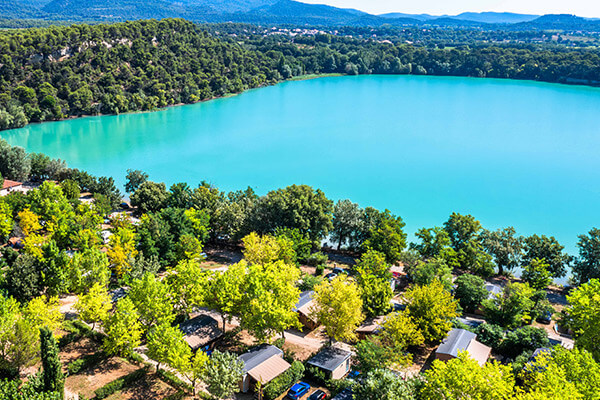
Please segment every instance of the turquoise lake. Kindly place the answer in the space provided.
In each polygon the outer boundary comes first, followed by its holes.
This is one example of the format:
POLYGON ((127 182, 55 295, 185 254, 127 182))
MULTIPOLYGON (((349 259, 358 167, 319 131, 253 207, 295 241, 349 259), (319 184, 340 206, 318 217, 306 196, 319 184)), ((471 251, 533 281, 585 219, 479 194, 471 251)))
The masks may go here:
POLYGON ((194 186, 204 179, 227 191, 252 186, 259 194, 295 183, 322 188, 331 199, 349 198, 365 207, 388 208, 405 219, 409 234, 420 228, 441 225, 453 211, 475 215, 487 229, 514 225, 520 234, 552 234, 572 253, 576 253, 577 236, 600 224, 600 89, 505 80, 440 77, 389 76, 359 76, 290 82, 200 104, 170 108, 159 112, 85 118, 69 121, 39 124, 0 133, 9 143, 66 160, 69 165, 100 175, 113 176, 122 185, 127 168, 144 170, 156 181, 171 183, 185 181, 194 186))

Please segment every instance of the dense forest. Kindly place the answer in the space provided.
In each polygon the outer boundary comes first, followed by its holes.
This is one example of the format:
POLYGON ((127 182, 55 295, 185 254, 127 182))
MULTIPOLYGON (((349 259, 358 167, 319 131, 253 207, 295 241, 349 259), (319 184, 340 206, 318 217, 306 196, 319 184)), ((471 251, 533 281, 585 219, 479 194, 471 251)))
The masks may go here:
POLYGON ((396 74, 441 75, 525 79, 552 82, 596 85, 600 83, 600 54, 597 50, 569 49, 563 46, 500 45, 426 46, 376 38, 359 38, 325 34, 276 35, 243 33, 243 29, 233 26, 234 33, 223 34, 213 29, 212 34, 202 27, 183 20, 170 19, 159 21, 153 20, 111 24, 87 25, 4 31, 0 35, 0 129, 22 127, 28 123, 62 119, 76 116, 150 110, 175 104, 191 103, 276 83, 282 80, 309 74, 339 73, 346 74, 396 74))

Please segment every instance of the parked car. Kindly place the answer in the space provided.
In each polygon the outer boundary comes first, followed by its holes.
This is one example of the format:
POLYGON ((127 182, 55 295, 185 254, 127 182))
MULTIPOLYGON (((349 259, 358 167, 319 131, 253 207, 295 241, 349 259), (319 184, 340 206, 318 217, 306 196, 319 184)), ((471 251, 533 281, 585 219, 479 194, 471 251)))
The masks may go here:
POLYGON ((327 398, 327 394, 324 391, 320 390, 316 390, 316 391, 312 393, 308 399, 309 400, 323 400, 327 398))
POLYGON ((295 400, 299 399, 307 393, 310 389, 310 385, 306 383, 302 382, 301 382, 294 384, 288 392, 286 397, 289 399, 295 400))
POLYGON ((338 267, 334 267, 336 268, 333 268, 332 272, 338 275, 343 274, 347 274, 347 271, 342 268, 338 267))
POLYGON ((552 321, 552 317, 553 313, 549 311, 546 311, 536 319, 537 322, 545 324, 550 324, 552 321))
POLYGON ((329 280, 330 281, 331 281, 337 277, 339 275, 337 274, 332 272, 330 273, 326 275, 325 274, 325 278, 329 280))

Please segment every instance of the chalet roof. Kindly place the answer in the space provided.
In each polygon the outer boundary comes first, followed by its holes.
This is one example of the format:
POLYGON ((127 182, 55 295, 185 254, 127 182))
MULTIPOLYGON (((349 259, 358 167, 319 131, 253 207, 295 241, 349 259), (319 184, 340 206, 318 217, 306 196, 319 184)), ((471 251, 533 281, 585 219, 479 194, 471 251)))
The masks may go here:
POLYGON ((357 334, 358 333, 363 333, 367 334, 372 333, 378 333, 381 329, 383 322, 384 324, 385 318, 383 317, 376 317, 378 318, 369 319, 356 329, 357 334))
POLYGON ((472 339, 467 349, 467 353, 468 351, 470 357, 474 359, 482 366, 486 363, 490 356, 491 352, 491 348, 481 343, 474 339, 472 339))
POLYGON ((2 190, 9 189, 15 187, 21 186, 23 184, 20 182, 14 181, 6 179, 5 179, 2 186, 2 190))
POLYGON ((327 347, 309 360, 308 363, 309 364, 327 371, 333 371, 341 365, 348 359, 351 357, 352 353, 348 351, 334 347, 327 347))
POLYGON ((253 348, 248 352, 243 354, 238 357, 240 360, 244 362, 244 373, 247 373, 256 367, 263 363, 269 359, 274 356, 283 356, 283 351, 275 346, 266 344, 264 344, 253 348))
POLYGON ((472 340, 476 339, 476 334, 473 333, 464 329, 453 329, 448 335, 442 342, 436 351, 436 354, 446 354, 450 355, 454 357, 458 357, 458 352, 466 350, 472 340))
POLYGON ((248 373, 252 378, 258 382, 265 384, 269 382, 289 369, 292 366, 279 355, 272 355, 272 356, 248 371, 248 373))
POLYGON ((293 311, 301 313, 305 315, 309 315, 311 311, 311 307, 313 306, 313 299, 314 291, 306 291, 301 293, 298 302, 294 308, 293 311))
POLYGON ((218 323, 215 319, 207 315, 201 314, 193 318, 184 322, 179 325, 180 330, 185 334, 184 339, 193 350, 195 350, 221 337, 223 334, 222 330, 219 328, 218 323))

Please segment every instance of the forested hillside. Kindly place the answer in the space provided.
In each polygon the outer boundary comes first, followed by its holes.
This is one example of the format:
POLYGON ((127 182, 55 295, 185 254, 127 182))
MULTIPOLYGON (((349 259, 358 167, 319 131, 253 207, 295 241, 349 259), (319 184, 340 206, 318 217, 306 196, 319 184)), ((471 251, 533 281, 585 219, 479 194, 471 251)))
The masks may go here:
POLYGON ((91 26, 81 25, 0 32, 0 129, 20 127, 28 123, 55 120, 81 115, 110 114, 153 109, 181 103, 191 103, 270 84, 308 74, 410 74, 507 78, 594 85, 600 85, 600 53, 595 49, 571 49, 555 46, 491 45, 482 43, 451 47, 435 46, 430 42, 412 45, 397 37, 381 40, 368 37, 357 38, 360 32, 349 32, 353 37, 309 33, 296 35, 262 33, 247 25, 206 25, 201 27, 185 20, 153 20, 91 26))

